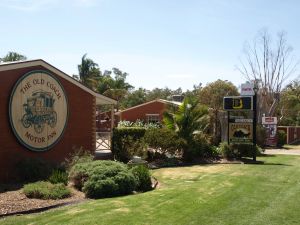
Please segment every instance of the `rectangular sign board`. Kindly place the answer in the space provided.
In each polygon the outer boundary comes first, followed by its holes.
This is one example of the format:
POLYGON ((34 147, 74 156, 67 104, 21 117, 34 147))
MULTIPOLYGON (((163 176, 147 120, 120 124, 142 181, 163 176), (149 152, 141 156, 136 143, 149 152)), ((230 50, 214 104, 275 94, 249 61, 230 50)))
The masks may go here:
POLYGON ((223 104, 224 110, 233 111, 253 110, 253 96, 233 96, 229 97, 224 97, 223 102, 223 104))
POLYGON ((262 124, 268 125, 271 124, 277 124, 277 117, 262 117, 262 124))
POLYGON ((235 121, 233 122, 238 123, 253 123, 253 119, 235 119, 235 121))
POLYGON ((252 83, 243 83, 245 84, 241 84, 241 95, 243 96, 247 95, 245 96, 253 96, 255 94, 254 91, 254 84, 252 83))
POLYGON ((253 123, 253 119, 249 118, 251 119, 241 118, 230 118, 229 121, 231 123, 253 123))
POLYGON ((253 142, 253 124, 251 123, 229 123, 229 143, 236 144, 252 144, 253 142))

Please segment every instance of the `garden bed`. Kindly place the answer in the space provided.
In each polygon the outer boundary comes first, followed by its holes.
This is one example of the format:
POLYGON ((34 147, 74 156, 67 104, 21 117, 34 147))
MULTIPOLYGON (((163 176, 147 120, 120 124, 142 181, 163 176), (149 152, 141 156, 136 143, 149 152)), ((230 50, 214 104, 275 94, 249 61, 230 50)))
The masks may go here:
POLYGON ((85 200, 84 193, 78 191, 71 187, 69 187, 72 193, 71 197, 63 199, 53 200, 47 200, 35 199, 27 198, 22 191, 22 185, 1 185, 0 188, 1 191, 0 196, 0 218, 7 215, 18 214, 24 214, 27 212, 38 212, 43 210, 41 209, 48 209, 57 206, 65 205, 85 200))

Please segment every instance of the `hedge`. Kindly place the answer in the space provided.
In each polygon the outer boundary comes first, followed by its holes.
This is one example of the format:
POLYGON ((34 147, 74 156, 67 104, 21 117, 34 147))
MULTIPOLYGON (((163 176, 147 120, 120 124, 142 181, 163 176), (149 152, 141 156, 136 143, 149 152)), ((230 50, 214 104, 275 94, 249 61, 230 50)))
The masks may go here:
POLYGON ((115 159, 123 162, 126 163, 132 158, 132 156, 136 154, 139 155, 140 152, 143 151, 144 146, 145 146, 142 139, 144 137, 146 130, 146 128, 140 127, 124 127, 120 128, 114 128, 113 132, 112 141, 112 152, 114 156, 115 159))

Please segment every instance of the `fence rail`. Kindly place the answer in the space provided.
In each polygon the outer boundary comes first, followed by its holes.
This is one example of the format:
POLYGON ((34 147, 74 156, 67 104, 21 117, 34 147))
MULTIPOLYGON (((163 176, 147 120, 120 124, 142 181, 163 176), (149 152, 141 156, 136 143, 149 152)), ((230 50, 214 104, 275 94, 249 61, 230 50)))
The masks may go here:
POLYGON ((111 150, 111 141, 112 133, 110 132, 96 132, 96 149, 97 151, 106 150, 111 150))

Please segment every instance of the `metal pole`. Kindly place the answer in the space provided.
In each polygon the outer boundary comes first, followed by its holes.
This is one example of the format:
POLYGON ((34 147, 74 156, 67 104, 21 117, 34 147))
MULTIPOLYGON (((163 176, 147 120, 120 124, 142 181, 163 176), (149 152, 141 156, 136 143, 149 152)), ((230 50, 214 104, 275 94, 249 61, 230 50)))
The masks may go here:
POLYGON ((257 117, 257 95, 256 90, 253 97, 253 143, 254 147, 253 150, 253 161, 256 161, 256 133, 257 117))
POLYGON ((230 141, 229 133, 229 129, 230 115, 230 111, 227 111, 227 142, 229 146, 230 142, 229 144, 230 141))

